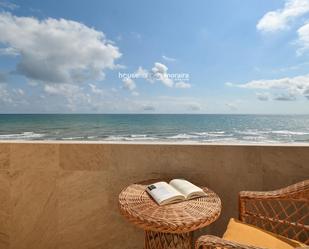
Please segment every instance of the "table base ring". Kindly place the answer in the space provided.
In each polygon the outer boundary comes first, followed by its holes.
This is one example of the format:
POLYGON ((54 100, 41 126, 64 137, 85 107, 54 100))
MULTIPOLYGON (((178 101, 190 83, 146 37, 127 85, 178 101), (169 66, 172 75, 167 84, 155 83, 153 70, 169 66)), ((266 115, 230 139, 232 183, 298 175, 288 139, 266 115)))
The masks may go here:
POLYGON ((145 231, 145 238, 144 249, 192 249, 193 241, 193 232, 183 233, 179 234, 171 233, 166 233, 150 231, 145 231))

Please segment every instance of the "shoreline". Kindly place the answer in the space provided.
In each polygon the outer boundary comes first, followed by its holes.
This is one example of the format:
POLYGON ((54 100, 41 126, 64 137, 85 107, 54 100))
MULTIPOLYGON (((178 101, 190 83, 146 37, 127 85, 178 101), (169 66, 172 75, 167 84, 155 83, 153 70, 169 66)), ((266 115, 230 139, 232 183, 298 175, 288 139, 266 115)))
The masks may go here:
POLYGON ((272 143, 274 144, 266 143, 209 143, 187 142, 183 143, 179 142, 157 142, 125 141, 98 141, 76 140, 72 141, 54 140, 0 140, 0 144, 11 144, 15 143, 20 144, 103 144, 122 145, 120 144, 127 145, 168 145, 187 146, 185 145, 194 146, 239 146, 262 147, 266 147, 264 146, 271 147, 309 147, 309 142, 305 143, 272 143))

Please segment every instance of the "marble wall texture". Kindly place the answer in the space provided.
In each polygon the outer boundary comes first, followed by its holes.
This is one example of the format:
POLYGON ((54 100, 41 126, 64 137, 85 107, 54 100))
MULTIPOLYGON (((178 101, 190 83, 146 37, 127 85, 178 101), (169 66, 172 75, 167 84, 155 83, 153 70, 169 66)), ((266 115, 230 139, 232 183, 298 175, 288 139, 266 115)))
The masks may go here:
POLYGON ((237 195, 240 190, 272 190, 309 178, 309 146, 297 146, 279 145, 273 146, 231 145, 179 145, 157 144, 111 144, 87 143, 24 142, 0 142, 0 249, 121 249, 143 248, 143 232, 124 220, 118 212, 118 195, 122 188, 132 183, 151 178, 185 178, 196 184, 205 185, 216 191, 222 200, 223 208, 221 217, 209 227, 196 234, 207 233, 221 235, 224 230, 229 217, 237 217, 237 195))

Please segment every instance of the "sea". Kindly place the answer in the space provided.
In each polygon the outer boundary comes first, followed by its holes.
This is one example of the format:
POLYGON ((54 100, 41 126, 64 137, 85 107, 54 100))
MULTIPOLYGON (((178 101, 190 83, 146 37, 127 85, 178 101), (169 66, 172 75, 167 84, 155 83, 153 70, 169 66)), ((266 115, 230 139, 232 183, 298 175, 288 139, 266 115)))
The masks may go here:
POLYGON ((192 143, 251 143, 255 144, 260 143, 309 143, 309 115, 252 115, 186 114, 0 114, 0 140, 58 140, 69 141, 80 140, 84 141, 145 142, 192 143))

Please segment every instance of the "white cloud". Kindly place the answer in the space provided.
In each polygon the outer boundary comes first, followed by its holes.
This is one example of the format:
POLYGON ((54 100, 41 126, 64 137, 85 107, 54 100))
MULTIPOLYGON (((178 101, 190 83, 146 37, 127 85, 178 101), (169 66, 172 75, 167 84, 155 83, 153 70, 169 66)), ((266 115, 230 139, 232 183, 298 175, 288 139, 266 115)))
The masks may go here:
POLYGON ((297 94, 292 92, 287 92, 285 93, 278 93, 272 96, 271 95, 270 93, 256 93, 258 100, 263 101, 269 101, 270 99, 280 101, 295 101, 297 96, 297 94))
POLYGON ((132 79, 144 79, 149 82, 151 83, 155 83, 156 81, 160 82, 164 85, 171 88, 173 87, 178 88, 191 88, 191 84, 187 82, 186 82, 189 78, 189 74, 181 73, 169 73, 168 71, 168 67, 164 64, 159 62, 155 62, 154 65, 151 70, 144 69, 143 67, 139 66, 137 70, 132 74, 127 74, 127 81, 130 79, 130 82, 126 82, 125 87, 129 89, 129 85, 134 85, 130 83, 132 83, 132 79))
POLYGON ((118 91, 118 89, 114 88, 113 88, 110 90, 114 93, 117 93, 118 91))
POLYGON ((281 78, 280 79, 260 80, 256 80, 252 81, 242 84, 226 83, 227 86, 243 88, 250 89, 258 89, 278 91, 284 91, 284 93, 280 93, 280 94, 284 94, 285 97, 281 97, 284 95, 280 95, 277 97, 273 99, 278 100, 282 100, 288 96, 288 98, 292 99, 292 96, 300 95, 305 96, 309 88, 309 75, 301 75, 301 76, 281 78))
POLYGON ((303 94, 309 101, 309 88, 307 88, 303 93, 303 94))
POLYGON ((16 93, 16 94, 21 96, 25 95, 25 94, 24 90, 20 89, 21 88, 15 89, 14 87, 13 92, 16 93))
POLYGON ((44 91, 49 94, 61 95, 66 96, 73 96, 78 93, 81 89, 79 86, 72 84, 50 84, 44 86, 44 91))
POLYGON ((309 50, 309 23, 308 23, 304 25, 297 30, 298 35, 298 39, 297 43, 301 46, 300 47, 297 51, 297 54, 300 55, 309 50))
POLYGON ((38 98, 34 99, 30 99, 32 107, 35 103, 41 103, 41 106, 40 106, 34 110, 38 110, 42 109, 44 113, 45 112, 59 113, 68 112, 91 113, 103 113, 101 112, 111 113, 120 110, 125 111, 128 105, 122 96, 115 92, 111 89, 101 89, 98 85, 92 84, 83 85, 69 84, 47 84, 43 86, 43 93, 38 94, 41 99, 38 98))
POLYGON ((134 96, 139 96, 140 95, 139 92, 135 91, 133 91, 132 94, 134 96))
POLYGON ((147 78, 149 73, 148 70, 144 69, 143 67, 139 66, 136 72, 135 71, 136 77, 141 78, 147 78))
POLYGON ((44 90, 47 94, 52 95, 59 96, 63 97, 66 102, 66 107, 70 109, 71 111, 75 111, 79 106, 89 103, 90 105, 91 98, 90 100, 90 95, 85 92, 84 89, 77 85, 64 83, 65 84, 47 84, 44 86, 44 90))
POLYGON ((88 27, 81 23, 64 19, 57 19, 51 18, 40 20, 33 17, 18 17, 8 13, 2 12, 0 15, 0 43, 7 45, 6 51, 12 51, 19 54, 20 60, 16 67, 16 71, 25 76, 30 80, 50 84, 60 83, 61 84, 71 84, 80 83, 89 80, 100 80, 104 75, 104 70, 109 69, 113 69, 116 67, 115 62, 121 55, 118 48, 106 39, 104 33, 88 27))
POLYGON ((296 100, 296 96, 292 93, 282 93, 284 94, 280 94, 274 97, 274 100, 283 101, 294 101, 296 100))
MULTIPOLYGON (((0 84, 0 103, 12 103, 13 101, 7 88, 7 85, 5 84, 0 84)), ((1 112, 1 108, 0 110, 1 112)))
POLYGON ((123 81, 124 87, 125 88, 131 91, 133 91, 136 87, 136 85, 134 81, 130 78, 125 78, 121 81, 123 81))
POLYGON ((269 93, 256 93, 256 95, 258 99, 258 100, 263 101, 268 101, 270 97, 269 93))
POLYGON ((174 58, 170 57, 163 55, 162 54, 162 58, 166 61, 170 62, 174 62, 177 60, 174 58))
POLYGON ((284 7, 280 9, 266 13, 259 21, 257 25, 257 29, 261 31, 270 32, 287 29, 292 21, 296 18, 301 16, 309 12, 309 0, 286 0, 284 7))
POLYGON ((15 111, 13 109, 19 106, 25 107, 26 106, 29 104, 27 100, 25 98, 26 93, 22 89, 18 88, 9 88, 7 84, 3 83, 0 83, 0 112, 5 112, 9 110, 15 111))
POLYGON ((89 86, 91 90, 92 93, 99 95, 103 95, 104 94, 104 90, 98 87, 97 85, 93 84, 89 84, 89 86))
POLYGON ((11 47, 8 47, 4 48, 0 48, 0 55, 16 56, 19 55, 19 52, 15 49, 11 47))
POLYGON ((191 84, 184 82, 176 82, 175 85, 176 88, 184 88, 182 89, 187 88, 191 88, 191 84))
POLYGON ((309 75, 302 75, 304 76, 288 77, 277 79, 272 79, 268 80, 266 79, 249 81, 249 82, 242 84, 236 84, 229 82, 225 84, 228 86, 252 89, 302 89, 308 87, 309 87, 309 75))
POLYGON ((168 87, 173 87, 174 83, 168 76, 167 71, 168 71, 168 67, 162 63, 156 62, 151 70, 154 78, 159 81, 161 82, 168 87))

